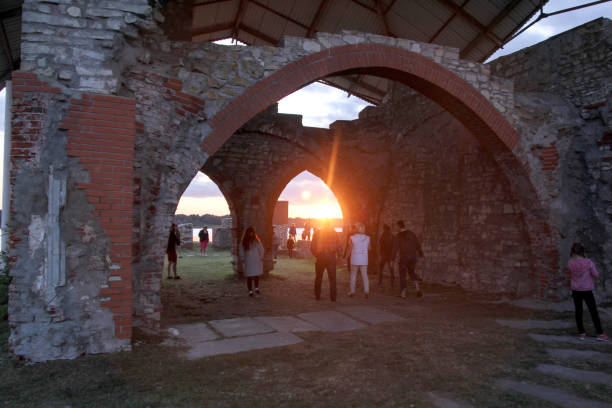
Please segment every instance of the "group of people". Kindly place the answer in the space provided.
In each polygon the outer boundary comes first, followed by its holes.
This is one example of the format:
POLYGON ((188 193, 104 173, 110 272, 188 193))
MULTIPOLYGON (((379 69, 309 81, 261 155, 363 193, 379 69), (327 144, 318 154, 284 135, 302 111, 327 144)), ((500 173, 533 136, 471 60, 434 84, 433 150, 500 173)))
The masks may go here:
MULTIPOLYGON (((182 279, 177 273, 177 259, 180 252, 181 244, 181 239, 179 227, 174 223, 172 223, 170 229, 166 248, 166 252, 168 260, 167 273, 167 279, 182 279)), ((207 256, 207 249, 209 242, 208 226, 204 226, 200 231, 198 235, 199 236, 200 254, 202 256, 207 256)))
MULTIPOLYGON (((287 249, 289 258, 293 258, 293 251, 297 244, 297 230, 296 226, 293 222, 289 228, 289 232, 286 244, 287 249)), ((300 238, 304 241, 310 241, 311 238, 312 228, 310 224, 310 219, 305 224, 300 238)), ((278 249, 278 242, 277 242, 274 249, 275 253, 278 249)))
MULTIPOLYGON (((337 258, 342 256, 348 259, 347 265, 350 273, 350 287, 348 297, 354 297, 356 292, 357 274, 359 273, 362 279, 365 299, 370 296, 370 286, 367 272, 371 247, 371 238, 365 234, 365 226, 361 223, 356 223, 350 227, 344 248, 340 245, 337 233, 329 223, 325 223, 322 228, 316 231, 312 238, 311 251, 316 258, 315 267, 315 284, 314 288, 316 300, 320 300, 322 279, 324 272, 327 271, 330 289, 330 299, 335 302, 337 297, 336 278, 336 270, 337 258)), ((415 234, 405 226, 404 222, 400 220, 396 222, 399 232, 394 237, 391 233, 391 228, 386 224, 383 229, 383 233, 379 242, 380 253, 379 276, 379 286, 382 281, 384 265, 390 269, 392 283, 394 278, 393 268, 394 260, 399 257, 398 272, 400 279, 401 297, 405 298, 407 290, 406 274, 408 274, 415 286, 417 297, 423 297, 419 284, 420 280, 416 274, 415 269, 417 257, 424 257, 423 252, 420 244, 415 234)))
MULTIPOLYGON (((362 277, 365 298, 369 298, 369 281, 367 272, 368 256, 371 246, 370 237, 365 234, 365 226, 361 223, 354 224, 347 235, 347 242, 343 249, 336 232, 327 220, 320 229, 316 230, 312 238, 311 251, 316 258, 314 291, 316 300, 320 300, 323 275, 327 270, 331 301, 335 302, 337 298, 336 273, 337 258, 343 255, 349 259, 350 281, 349 297, 355 296, 357 275, 358 271, 362 277)), ((423 251, 415 234, 405 226, 404 221, 400 220, 396 224, 399 232, 394 236, 389 225, 385 224, 379 243, 379 253, 378 284, 382 285, 383 271, 386 266, 390 271, 391 284, 393 288, 395 259, 398 258, 398 270, 401 292, 401 297, 405 298, 407 289, 406 274, 410 277, 415 286, 417 297, 423 297, 419 284, 420 279, 415 272, 417 257, 423 257, 423 251)), ((594 281, 599 275, 593 261, 586 257, 584 246, 576 242, 571 248, 568 266, 571 276, 571 284, 572 296, 575 308, 575 318, 580 340, 585 340, 587 336, 583 321, 583 302, 587 304, 596 332, 596 339, 600 341, 609 341, 609 337, 604 333, 593 293, 594 281)), ((264 248, 253 227, 248 227, 242 237, 239 250, 243 273, 247 280, 248 295, 260 294, 259 278, 263 273, 264 248)), ((180 234, 177 224, 171 225, 166 251, 168 258, 168 279, 180 279, 176 272, 177 250, 180 246, 180 234), (175 274, 171 277, 171 268, 175 274)), ((208 233, 205 227, 199 234, 201 255, 206 256, 206 248, 208 244, 208 233)))

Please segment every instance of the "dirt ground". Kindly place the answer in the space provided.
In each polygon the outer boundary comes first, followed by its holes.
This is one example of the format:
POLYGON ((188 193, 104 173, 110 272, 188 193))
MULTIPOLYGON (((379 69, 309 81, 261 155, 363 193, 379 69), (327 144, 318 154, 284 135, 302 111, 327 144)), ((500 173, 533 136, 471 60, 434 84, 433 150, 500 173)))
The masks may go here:
MULTIPOLYGON (((497 389, 494 380, 502 378, 531 381, 568 390, 582 397, 612 403, 612 388, 604 385, 589 385, 540 374, 534 368, 540 363, 559 363, 545 353, 545 345, 531 340, 524 331, 499 326, 494 319, 574 319, 569 312, 537 311, 510 306, 493 295, 478 295, 455 288, 424 284, 424 298, 417 298, 412 290, 406 300, 399 297, 399 288, 390 289, 387 277, 381 290, 376 287, 376 279, 371 277, 373 289, 369 300, 360 296, 348 298, 348 274, 344 266, 338 270, 338 302, 330 302, 326 278, 320 302, 315 300, 313 290, 314 266, 311 260, 279 259, 272 274, 261 282, 261 297, 248 297, 245 281, 232 274, 229 253, 213 251, 206 258, 197 256, 197 252, 185 251, 179 261, 180 280, 164 280, 162 290, 162 332, 156 336, 136 330, 133 351, 29 366, 5 356, 0 359, 0 406, 13 407, 401 407, 432 407, 426 393, 431 392, 478 407, 553 407, 550 403, 497 389), (192 361, 182 358, 184 348, 163 346, 167 329, 177 324, 247 316, 274 315, 293 315, 351 305, 369 305, 407 318, 403 323, 387 323, 347 332, 312 332, 298 333, 305 342, 285 347, 209 357, 192 361)), ((574 360, 569 366, 581 369, 598 369, 612 374, 610 366, 574 360)), ((537 331, 541 333, 574 335, 575 329, 537 331)), ((604 326, 612 326, 604 315, 604 326)), ((574 347, 589 349, 588 345, 574 347)))

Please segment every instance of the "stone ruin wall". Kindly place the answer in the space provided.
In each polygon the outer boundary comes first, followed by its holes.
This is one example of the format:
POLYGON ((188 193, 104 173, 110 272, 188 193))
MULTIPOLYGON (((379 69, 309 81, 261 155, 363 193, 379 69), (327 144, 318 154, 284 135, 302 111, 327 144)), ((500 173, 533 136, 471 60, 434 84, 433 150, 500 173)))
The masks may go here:
MULTIPOLYGON (((511 81, 489 76, 490 67, 459 60, 457 49, 361 33, 321 34, 312 39, 286 38, 280 47, 225 47, 212 44, 193 44, 168 41, 158 26, 164 19, 163 13, 150 7, 147 0, 23 1, 21 72, 14 72, 11 162, 11 272, 14 278, 10 289, 9 314, 11 352, 34 361, 75 357, 82 354, 129 349, 133 324, 157 327, 160 317, 159 278, 167 229, 182 192, 209 156, 205 138, 211 133, 210 118, 248 88, 292 62, 322 50, 349 44, 380 44, 414 52, 449 69, 478 89, 519 130, 521 117, 517 115, 511 81), (132 310, 143 317, 133 322, 132 310)), ((353 209, 356 217, 368 207, 353 209)))
MULTIPOLYGON (((559 235, 560 269, 565 269, 572 243, 582 241, 602 274, 598 281, 597 294, 604 299, 612 299, 612 80, 612 20, 600 18, 528 48, 488 63, 493 74, 513 79, 515 84, 515 104, 516 126, 522 137, 520 149, 531 173, 531 179, 538 190, 547 192, 551 223, 557 226, 559 235)), ((562 297, 567 296, 567 291, 562 291, 562 297)))
POLYGON ((395 221, 402 219, 414 231, 422 242, 426 256, 418 266, 426 281, 447 284, 457 284, 464 288, 484 292, 524 295, 534 293, 530 245, 518 204, 510 191, 508 180, 492 157, 463 125, 434 103, 399 84, 395 83, 390 100, 378 107, 365 108, 358 120, 332 125, 334 131, 341 125, 343 135, 352 140, 346 143, 369 147, 369 159, 349 154, 350 149, 341 144, 339 163, 352 162, 354 178, 365 194, 374 198, 365 212, 370 234, 376 238, 382 231, 382 224, 387 223, 397 232, 395 221))

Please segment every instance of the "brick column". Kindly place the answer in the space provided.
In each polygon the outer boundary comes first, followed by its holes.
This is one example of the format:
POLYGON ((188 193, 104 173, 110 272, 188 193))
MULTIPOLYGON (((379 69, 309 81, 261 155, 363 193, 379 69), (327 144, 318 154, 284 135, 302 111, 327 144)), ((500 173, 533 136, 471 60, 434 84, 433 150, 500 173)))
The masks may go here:
POLYGON ((92 95, 85 94, 81 99, 73 99, 68 112, 59 128, 66 129, 68 138, 66 150, 69 157, 75 157, 89 175, 89 183, 78 183, 78 188, 85 190, 89 202, 94 205, 94 213, 110 241, 110 274, 107 285, 99 290, 102 297, 101 307, 108 307, 113 314, 116 338, 132 338, 132 248, 134 156, 135 110, 135 101, 120 97, 92 95))

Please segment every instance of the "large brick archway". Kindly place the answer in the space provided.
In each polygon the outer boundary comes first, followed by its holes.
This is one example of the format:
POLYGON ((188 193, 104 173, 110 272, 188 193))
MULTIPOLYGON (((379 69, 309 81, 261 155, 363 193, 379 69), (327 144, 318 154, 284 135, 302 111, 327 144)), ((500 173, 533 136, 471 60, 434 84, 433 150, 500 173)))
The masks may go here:
POLYGON ((429 97, 453 114, 472 131, 481 142, 491 151, 513 150, 519 140, 519 136, 506 119, 483 95, 470 84, 442 66, 418 54, 402 49, 377 44, 358 44, 328 49, 303 58, 288 65, 247 89, 244 93, 233 100, 212 118, 210 124, 213 130, 202 145, 203 149, 211 155, 239 128, 250 119, 276 101, 310 83, 327 76, 358 71, 368 72, 403 82, 429 97))
POLYGON ((555 239, 548 220, 548 212, 542 204, 538 192, 531 182, 525 166, 518 154, 520 137, 502 113, 480 92, 472 85, 445 67, 416 53, 390 46, 374 44, 357 44, 332 48, 304 57, 289 64, 248 88, 219 111, 209 122, 212 130, 202 144, 202 149, 211 155, 243 124, 275 102, 308 84, 327 76, 360 73, 380 76, 404 83, 437 103, 462 123, 494 158, 510 182, 514 194, 518 200, 525 218, 533 257, 533 268, 537 273, 531 288, 541 296, 546 296, 547 289, 558 284, 559 256, 555 239))

